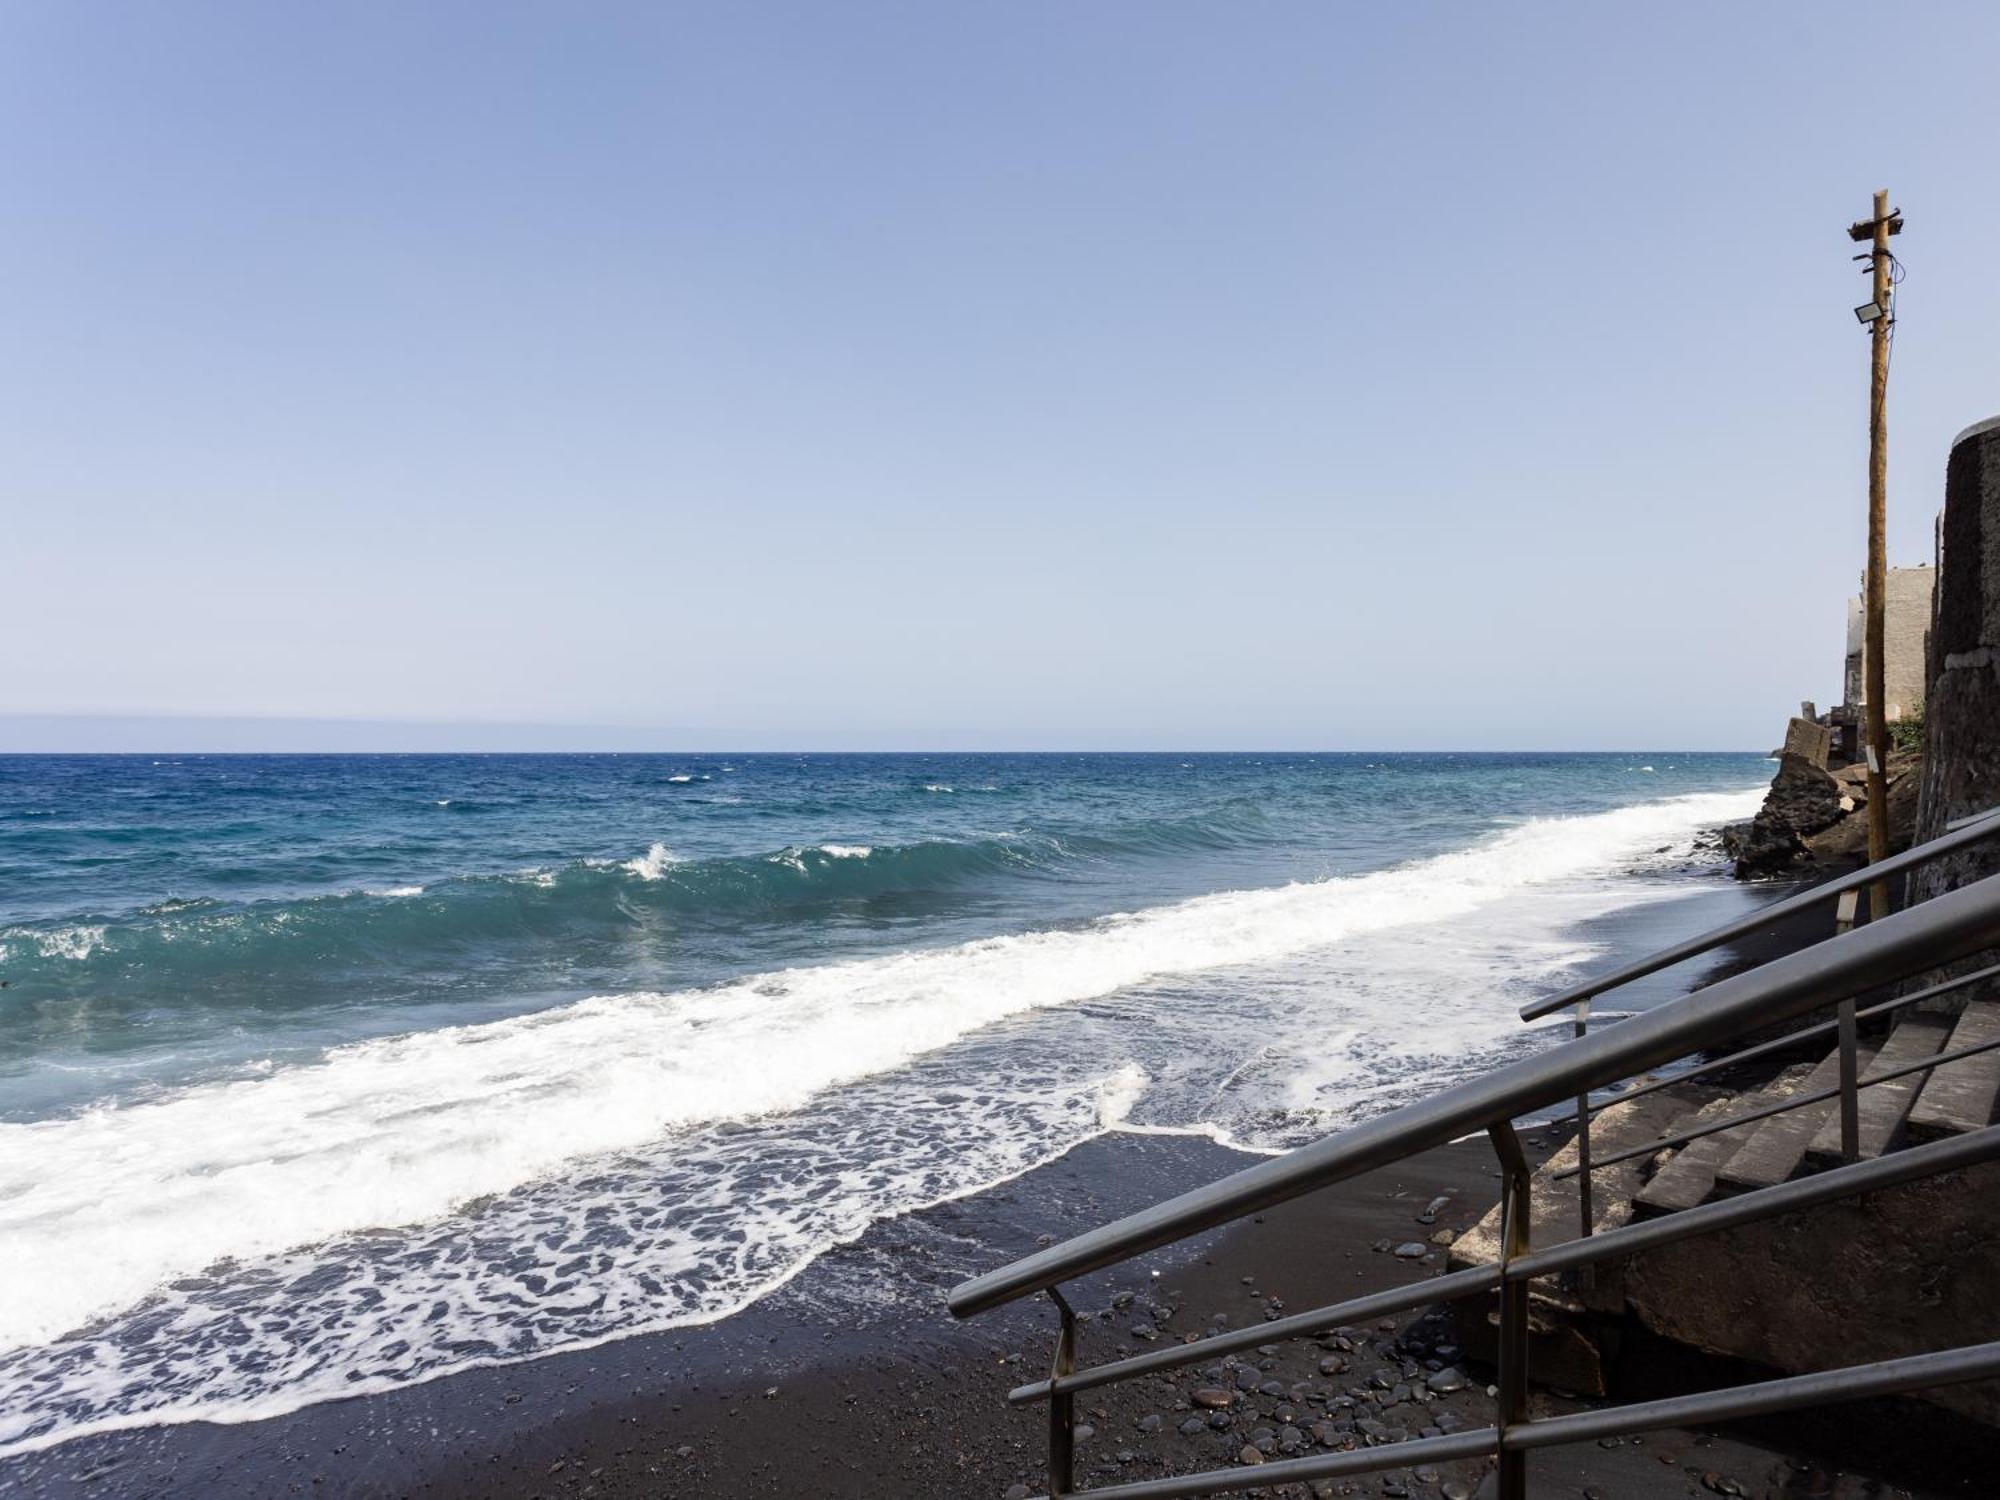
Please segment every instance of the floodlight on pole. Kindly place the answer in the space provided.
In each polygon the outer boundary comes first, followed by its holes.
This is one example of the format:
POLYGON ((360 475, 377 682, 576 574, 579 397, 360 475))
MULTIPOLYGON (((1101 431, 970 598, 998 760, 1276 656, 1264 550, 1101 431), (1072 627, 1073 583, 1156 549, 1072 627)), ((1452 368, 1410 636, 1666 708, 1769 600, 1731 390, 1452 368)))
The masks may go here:
POLYGON ((1860 323, 1865 326, 1870 326, 1884 316, 1884 308, 1877 302, 1873 300, 1854 309, 1855 316, 1860 323))

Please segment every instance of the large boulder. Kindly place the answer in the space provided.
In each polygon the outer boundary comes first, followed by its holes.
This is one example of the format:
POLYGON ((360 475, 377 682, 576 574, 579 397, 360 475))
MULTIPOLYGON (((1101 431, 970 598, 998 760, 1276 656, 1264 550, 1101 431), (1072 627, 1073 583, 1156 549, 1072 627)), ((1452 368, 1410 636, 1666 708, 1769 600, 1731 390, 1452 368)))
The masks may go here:
MULTIPOLYGON (((1803 838, 1804 848, 1815 864, 1830 867, 1865 861, 1868 851, 1867 811, 1868 790, 1865 766, 1854 765, 1832 773, 1842 795, 1842 816, 1826 828, 1803 838)), ((1889 853, 1897 853, 1911 846, 1915 827, 1923 763, 1921 754, 1914 751, 1891 751, 1886 773, 1889 814, 1889 853)))
POLYGON ((1842 820, 1845 792, 1831 773, 1805 756, 1788 751, 1783 756, 1762 808, 1748 825, 1735 825, 1725 831, 1725 850, 1733 860, 1739 880, 1786 874, 1812 858, 1805 840, 1842 820))

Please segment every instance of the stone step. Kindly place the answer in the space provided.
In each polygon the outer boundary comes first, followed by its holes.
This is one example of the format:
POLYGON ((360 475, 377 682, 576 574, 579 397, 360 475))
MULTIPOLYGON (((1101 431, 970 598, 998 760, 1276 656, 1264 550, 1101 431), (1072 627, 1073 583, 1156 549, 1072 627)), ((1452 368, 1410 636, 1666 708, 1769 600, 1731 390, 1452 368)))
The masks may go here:
MULTIPOLYGON (((2000 1097, 2000 1047, 1992 1051, 1941 1066, 1928 1074, 1908 1117, 1907 1128, 1911 1141, 1922 1142, 1981 1129, 1993 1122, 2000 1097)), ((2000 1001, 1973 1001, 1958 1018, 1942 1051, 1954 1050, 2000 1038, 2000 1001)))
MULTIPOLYGON (((1706 1201, 1715 1191, 1718 1168, 1742 1147, 1762 1122, 1755 1122, 1698 1138, 1677 1149, 1653 1174, 1634 1199, 1634 1218, 1650 1218, 1692 1207, 1706 1201)), ((1816 1069, 1808 1063, 1785 1071, 1762 1089, 1713 1101, 1675 1126, 1677 1130, 1712 1124, 1761 1109, 1804 1091, 1816 1069)))
MULTIPOLYGON (((1902 1133, 1904 1122, 1927 1075, 1915 1072, 1894 1081, 1861 1089, 1858 1097, 1859 1151, 1860 1160, 1876 1159, 1896 1144, 1902 1133)), ((1901 1020, 1880 1047, 1870 1068, 1861 1071, 1861 1077, 1915 1063, 1938 1052, 1950 1032, 1950 1023, 1942 1018, 1919 1015, 1901 1020)), ((1807 1170, 1823 1170, 1843 1164, 1840 1117, 1837 1107, 1815 1135, 1806 1152, 1807 1170)))
MULTIPOLYGON (((1811 1141, 1827 1118, 1837 1111, 1837 1099, 1798 1107, 1755 1124, 1739 1148, 1720 1165, 1715 1176, 1717 1195, 1724 1196, 1753 1191, 1788 1180, 1799 1172, 1811 1141)), ((1837 1048, 1812 1069, 1802 1092, 1812 1092, 1839 1085, 1839 1057, 1837 1048)), ((1859 1072, 1865 1076, 1877 1050, 1873 1042, 1864 1042, 1856 1049, 1859 1072)))
MULTIPOLYGON (((1605 1394, 1607 1387, 1600 1357, 1590 1331, 1594 1317, 1623 1314, 1623 1262, 1610 1261, 1590 1269, 1588 1274, 1568 1273, 1540 1278, 1530 1284, 1531 1364, 1538 1378, 1586 1394, 1605 1394)), ((1610 1155, 1671 1133, 1678 1122, 1718 1096, 1718 1091, 1695 1082, 1666 1088, 1627 1103, 1610 1102, 1592 1117, 1592 1145, 1596 1155, 1610 1155)), ((1559 1180, 1555 1174, 1578 1164, 1577 1143, 1572 1139, 1537 1168, 1530 1182, 1531 1244, 1539 1249, 1579 1237, 1580 1199, 1576 1178, 1559 1180)), ((1593 1232, 1622 1227, 1632 1216, 1632 1199, 1643 1181, 1644 1158, 1636 1158, 1593 1172, 1593 1232)), ((1497 1260, 1501 1249, 1501 1208, 1497 1202, 1481 1221, 1456 1239, 1447 1254, 1452 1271, 1497 1260)), ((1467 1299, 1457 1305, 1466 1346, 1488 1359, 1497 1353, 1496 1299, 1467 1299)))
MULTIPOLYGON (((1607 1156, 1671 1132, 1677 1121, 1718 1096, 1716 1090, 1690 1085, 1664 1089, 1628 1103, 1611 1103, 1594 1114, 1592 1121, 1593 1152, 1607 1156)), ((1544 1247, 1576 1238, 1580 1231, 1580 1198, 1576 1178, 1559 1179, 1556 1174, 1578 1164, 1577 1144, 1572 1138, 1534 1173, 1530 1187, 1531 1244, 1544 1247)), ((1593 1171, 1593 1232, 1621 1227, 1631 1216, 1631 1200, 1642 1182, 1643 1159, 1593 1171)), ((1448 1261, 1454 1269, 1499 1259, 1501 1210, 1497 1203, 1478 1224, 1454 1241, 1448 1261)))

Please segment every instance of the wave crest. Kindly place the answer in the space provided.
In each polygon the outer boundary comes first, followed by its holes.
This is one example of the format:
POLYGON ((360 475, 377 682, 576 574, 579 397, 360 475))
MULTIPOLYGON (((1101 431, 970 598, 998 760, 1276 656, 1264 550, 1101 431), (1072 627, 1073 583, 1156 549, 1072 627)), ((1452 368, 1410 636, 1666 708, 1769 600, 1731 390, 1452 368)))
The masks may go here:
POLYGON ((678 917, 784 918, 886 896, 953 889, 988 880, 1057 874, 1079 860, 1175 855, 1245 846, 1272 836, 1269 812, 1247 799, 1188 817, 1140 821, 1074 833, 1020 832, 899 844, 831 841, 754 854, 688 858, 658 840, 637 856, 580 859, 555 867, 394 883, 299 898, 237 901, 205 897, 167 901, 115 917, 98 913, 14 925, 0 932, 13 983, 25 993, 67 994, 75 985, 129 979, 154 984, 216 977, 277 980, 376 953, 394 953, 402 964, 422 967, 428 954, 454 955, 465 941, 560 936, 570 925, 629 922, 633 909, 666 911, 678 917))

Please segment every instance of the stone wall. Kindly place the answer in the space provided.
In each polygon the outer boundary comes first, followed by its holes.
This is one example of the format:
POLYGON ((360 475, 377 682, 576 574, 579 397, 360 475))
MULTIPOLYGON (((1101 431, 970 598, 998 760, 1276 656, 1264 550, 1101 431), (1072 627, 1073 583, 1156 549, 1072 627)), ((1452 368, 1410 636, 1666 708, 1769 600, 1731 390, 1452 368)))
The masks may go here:
MULTIPOLYGON (((1644 1252, 1624 1262, 1624 1291, 1631 1314, 1655 1334, 1687 1346, 1793 1374, 1937 1350, 2000 1336, 2000 1164, 1989 1164, 1644 1252)), ((1988 1381, 1925 1392, 1924 1399, 1989 1424, 2000 1425, 2000 1382, 1988 1381)))
MULTIPOLYGON (((1968 429, 1955 441, 1947 465, 1945 506, 1939 536, 1940 562, 1932 649, 1937 670, 1926 703, 1926 750, 1916 827, 1918 841, 1936 837, 1950 821, 2000 805, 2000 417, 1968 429)), ((1920 900, 2000 871, 2000 840, 1991 840, 1923 867, 1911 877, 1910 900, 1920 900)))

